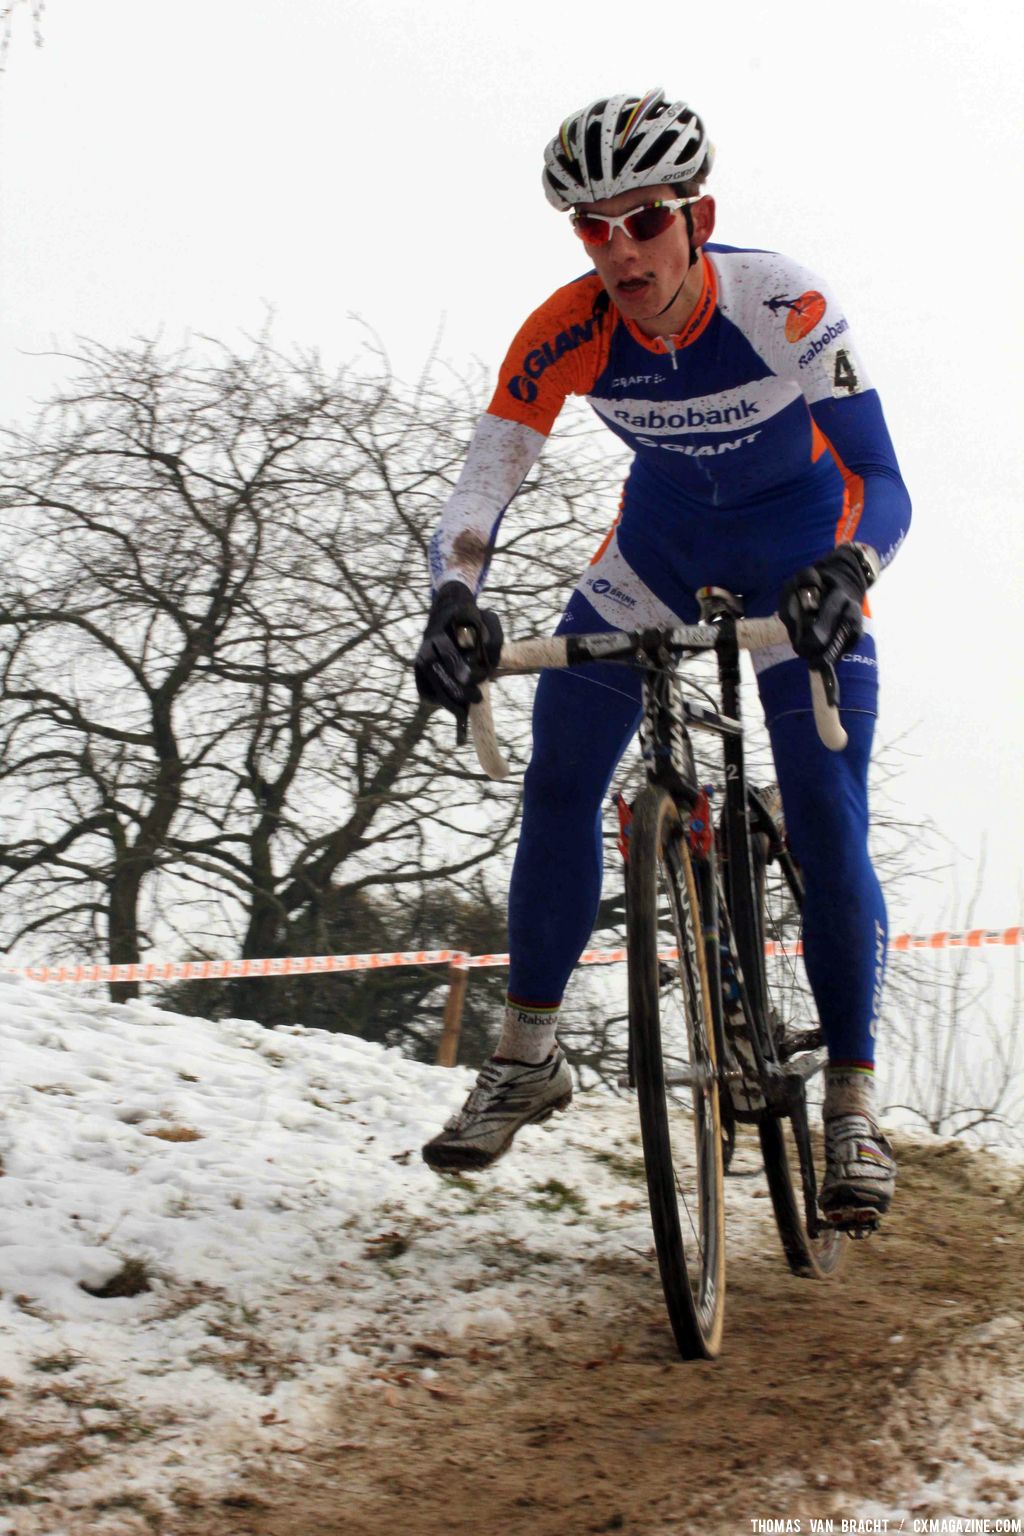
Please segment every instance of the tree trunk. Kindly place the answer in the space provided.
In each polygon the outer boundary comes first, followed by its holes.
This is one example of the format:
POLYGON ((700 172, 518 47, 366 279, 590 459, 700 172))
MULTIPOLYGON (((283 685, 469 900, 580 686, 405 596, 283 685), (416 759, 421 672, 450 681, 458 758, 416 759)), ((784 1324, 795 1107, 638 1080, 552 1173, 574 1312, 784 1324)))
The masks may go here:
MULTIPOLYGON (((138 905, 142 876, 142 867, 133 859, 132 863, 116 868, 109 889, 108 924, 108 957, 111 964, 117 965, 138 963, 140 958, 138 926, 138 905)), ((113 1002, 122 1003, 139 999, 142 993, 138 981, 109 983, 109 994, 113 1002)))

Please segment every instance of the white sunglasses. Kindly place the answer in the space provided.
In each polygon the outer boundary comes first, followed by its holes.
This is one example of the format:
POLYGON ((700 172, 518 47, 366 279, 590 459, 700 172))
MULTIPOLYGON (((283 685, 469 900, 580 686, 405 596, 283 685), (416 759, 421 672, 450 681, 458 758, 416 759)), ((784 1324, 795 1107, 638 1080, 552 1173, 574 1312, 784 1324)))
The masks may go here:
POLYGON ((615 228, 621 228, 629 238, 641 242, 653 239, 665 232, 671 224, 675 211, 701 200, 706 194, 702 192, 690 197, 655 201, 637 208, 622 216, 613 216, 584 212, 574 208, 569 212, 574 231, 586 244, 596 246, 610 243, 615 228))

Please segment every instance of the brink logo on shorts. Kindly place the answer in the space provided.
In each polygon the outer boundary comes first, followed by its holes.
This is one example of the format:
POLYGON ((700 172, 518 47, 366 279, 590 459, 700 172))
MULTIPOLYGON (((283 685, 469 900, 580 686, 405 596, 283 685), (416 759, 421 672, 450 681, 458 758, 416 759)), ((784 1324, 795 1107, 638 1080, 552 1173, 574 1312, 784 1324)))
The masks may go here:
POLYGON ((605 578, 591 579, 587 584, 595 595, 604 596, 622 606, 629 608, 636 608, 636 599, 628 594, 605 578))
POLYGON ((553 341, 546 341, 539 347, 528 352, 523 360, 521 374, 513 376, 506 387, 515 399, 528 403, 536 398, 538 391, 536 381, 545 371, 567 353, 592 340, 595 330, 599 333, 602 327, 604 315, 599 312, 583 323, 575 323, 569 328, 560 332, 553 341))

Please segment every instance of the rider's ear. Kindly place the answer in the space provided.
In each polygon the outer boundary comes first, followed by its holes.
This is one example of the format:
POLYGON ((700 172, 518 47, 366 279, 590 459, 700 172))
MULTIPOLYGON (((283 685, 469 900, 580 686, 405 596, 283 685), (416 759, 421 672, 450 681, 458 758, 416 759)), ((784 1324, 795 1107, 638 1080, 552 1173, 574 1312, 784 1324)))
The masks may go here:
POLYGON ((715 215, 716 211, 714 197, 705 194, 700 201, 690 206, 693 224, 693 235, 692 242, 694 246, 701 246, 711 239, 715 225, 715 215))

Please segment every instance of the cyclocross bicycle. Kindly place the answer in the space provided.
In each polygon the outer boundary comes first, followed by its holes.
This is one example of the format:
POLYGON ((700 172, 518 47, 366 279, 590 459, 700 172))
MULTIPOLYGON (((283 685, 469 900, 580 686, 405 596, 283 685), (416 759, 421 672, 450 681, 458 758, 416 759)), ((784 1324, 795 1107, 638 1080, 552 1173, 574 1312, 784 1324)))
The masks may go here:
MULTIPOLYGON (((647 781, 630 808, 620 808, 625 831, 630 1085, 637 1093, 649 1201, 662 1285, 675 1341, 683 1358, 714 1358, 722 1344, 725 1293, 724 1172, 732 1153, 737 1121, 756 1126, 774 1214, 789 1265, 799 1275, 827 1277, 841 1261, 844 1233, 817 1211, 818 1170, 823 1161, 819 1094, 808 1088, 827 1062, 823 1038, 797 967, 803 882, 785 841, 777 793, 754 790, 747 782, 740 700, 739 651, 783 643, 788 637, 780 618, 744 620, 738 599, 719 588, 701 591, 701 624, 517 642, 503 646, 497 675, 610 661, 642 670, 643 709, 640 738, 647 781), (682 658, 713 650, 717 661, 718 696, 707 704, 683 696, 677 670, 682 658), (721 790, 699 783, 690 733, 710 732, 721 741, 721 790)), ((811 672, 811 691, 819 733, 827 745, 839 751, 846 740, 838 715, 834 672, 811 672)), ((495 738, 487 685, 481 702, 470 710, 470 726, 481 765, 495 779, 509 772, 495 738)))

